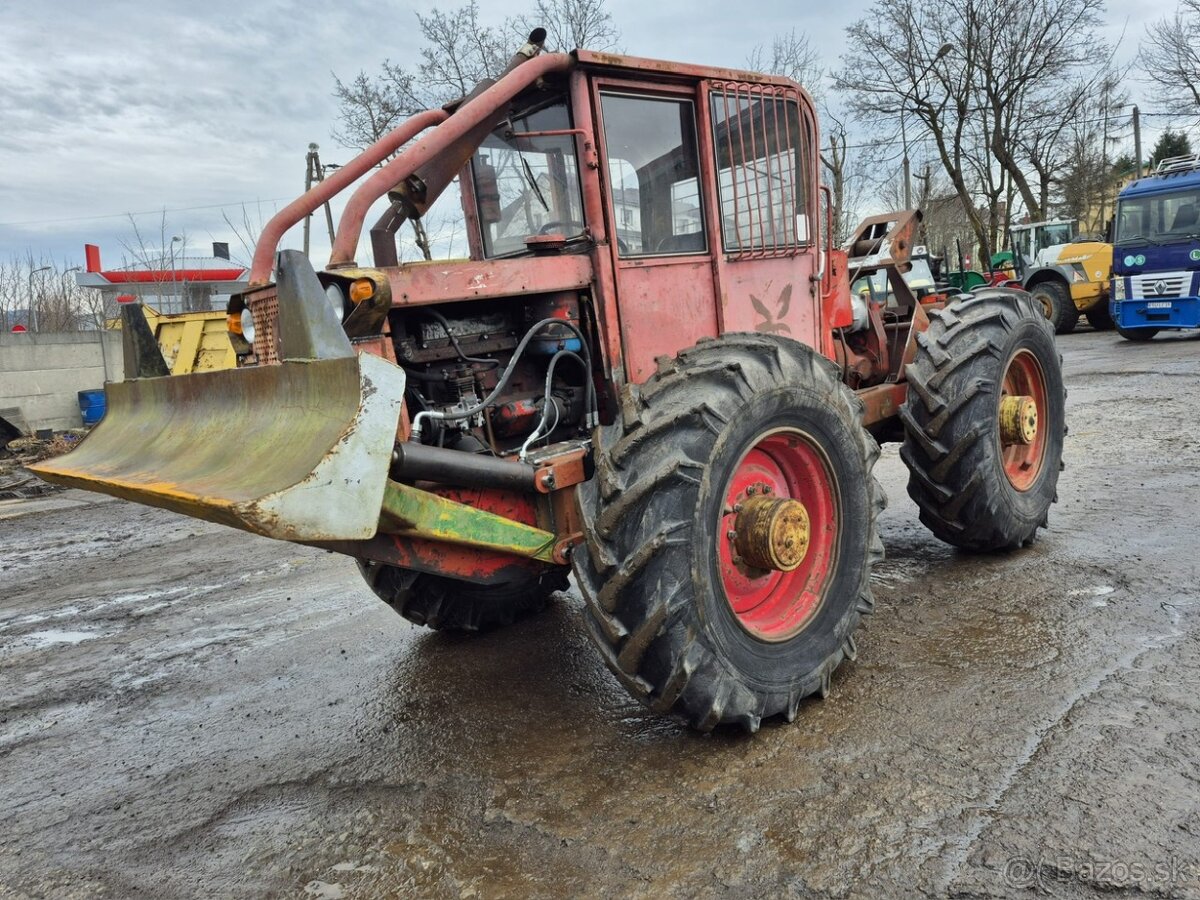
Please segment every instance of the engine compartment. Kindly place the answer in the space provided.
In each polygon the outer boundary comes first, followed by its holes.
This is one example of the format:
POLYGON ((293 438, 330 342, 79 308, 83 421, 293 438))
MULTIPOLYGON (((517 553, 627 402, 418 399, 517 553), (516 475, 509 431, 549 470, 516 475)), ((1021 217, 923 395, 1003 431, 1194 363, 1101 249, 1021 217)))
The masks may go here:
POLYGON ((525 457, 536 448, 585 436, 597 419, 599 395, 593 377, 592 330, 582 311, 591 305, 586 293, 564 291, 530 297, 471 300, 434 306, 394 307, 388 315, 388 330, 396 358, 408 377, 405 398, 413 430, 412 440, 428 445, 473 453, 525 457))

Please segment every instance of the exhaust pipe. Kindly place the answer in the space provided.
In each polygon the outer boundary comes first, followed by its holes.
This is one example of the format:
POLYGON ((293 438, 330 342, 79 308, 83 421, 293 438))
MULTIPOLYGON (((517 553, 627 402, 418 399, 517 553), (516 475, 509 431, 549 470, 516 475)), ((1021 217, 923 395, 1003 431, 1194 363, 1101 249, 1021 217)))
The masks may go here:
MULTIPOLYGON (((369 232, 375 266, 392 267, 399 265, 394 237, 403 223, 410 218, 420 218, 469 161, 479 143, 507 117, 507 109, 497 109, 493 115, 470 132, 467 140, 462 140, 397 184, 387 194, 392 203, 369 232)), ((542 52, 547 35, 546 29, 538 27, 531 32, 526 43, 515 53, 497 79, 482 79, 467 95, 443 108, 452 114, 490 88, 519 66, 535 58, 542 52)))

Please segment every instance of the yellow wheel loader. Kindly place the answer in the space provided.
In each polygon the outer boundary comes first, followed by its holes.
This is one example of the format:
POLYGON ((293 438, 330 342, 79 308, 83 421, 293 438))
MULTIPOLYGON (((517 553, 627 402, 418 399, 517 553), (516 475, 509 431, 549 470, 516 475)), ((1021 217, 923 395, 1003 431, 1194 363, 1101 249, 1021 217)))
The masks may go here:
POLYGON ((1010 230, 1015 261, 1023 285, 1039 302, 1046 316, 1054 326, 1056 333, 1063 334, 1073 331, 1081 314, 1097 330, 1109 330, 1114 326, 1107 306, 1112 265, 1112 244, 1080 235, 1077 221, 1057 220, 1013 226, 1010 230))

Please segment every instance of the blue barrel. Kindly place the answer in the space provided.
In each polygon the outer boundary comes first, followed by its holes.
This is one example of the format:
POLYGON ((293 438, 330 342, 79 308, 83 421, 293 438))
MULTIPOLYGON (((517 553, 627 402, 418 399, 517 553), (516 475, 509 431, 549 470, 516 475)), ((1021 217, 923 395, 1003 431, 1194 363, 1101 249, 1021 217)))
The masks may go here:
POLYGON ((86 427, 94 425, 102 419, 106 411, 106 395, 104 389, 78 391, 78 401, 83 423, 86 427))

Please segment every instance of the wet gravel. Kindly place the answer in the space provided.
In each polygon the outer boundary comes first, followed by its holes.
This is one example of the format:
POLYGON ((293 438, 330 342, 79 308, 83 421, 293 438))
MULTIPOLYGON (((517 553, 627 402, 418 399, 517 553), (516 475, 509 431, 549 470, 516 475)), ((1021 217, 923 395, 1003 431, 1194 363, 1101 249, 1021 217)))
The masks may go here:
POLYGON ((838 670, 829 699, 805 703, 794 725, 767 723, 759 734, 693 735, 632 703, 600 663, 580 628, 580 600, 572 592, 537 619, 483 638, 444 637, 407 624, 371 596, 349 560, 78 492, 0 504, 0 897, 394 896, 807 896, 819 897, 1200 896, 1200 528, 1200 338, 1161 337, 1144 346, 1087 331, 1060 339, 1070 397, 1067 466, 1049 530, 1032 549, 1009 556, 967 556, 938 543, 918 523, 895 447, 886 449, 878 471, 892 502, 880 525, 889 556, 875 574, 878 609, 861 634, 859 660, 838 670))

